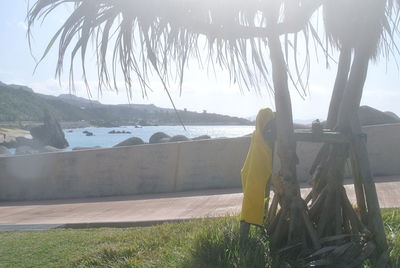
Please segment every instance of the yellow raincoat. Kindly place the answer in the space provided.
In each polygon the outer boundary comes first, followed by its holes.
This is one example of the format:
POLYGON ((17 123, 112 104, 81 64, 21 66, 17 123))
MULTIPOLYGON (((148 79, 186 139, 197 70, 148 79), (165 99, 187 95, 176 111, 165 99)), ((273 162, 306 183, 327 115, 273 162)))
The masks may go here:
POLYGON ((273 119, 274 115, 272 111, 268 108, 264 108, 259 111, 256 120, 256 128, 251 139, 251 144, 243 167, 241 171, 241 178, 244 196, 242 203, 242 208, 240 220, 251 224, 262 225, 264 216, 264 208, 265 188, 269 181, 270 176, 272 172, 272 151, 268 144, 263 137, 263 128, 273 119))

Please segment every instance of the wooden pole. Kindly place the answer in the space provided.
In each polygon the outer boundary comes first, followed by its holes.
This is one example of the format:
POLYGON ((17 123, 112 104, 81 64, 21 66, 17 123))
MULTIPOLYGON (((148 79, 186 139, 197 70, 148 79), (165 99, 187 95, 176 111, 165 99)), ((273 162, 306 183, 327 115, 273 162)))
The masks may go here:
POLYGON ((360 174, 359 165, 358 165, 356 156, 353 148, 351 148, 350 153, 350 159, 351 163, 352 173, 354 184, 354 188, 356 196, 357 204, 360 214, 362 221, 366 226, 367 224, 367 213, 366 204, 365 200, 364 187, 361 175, 360 174))
POLYGON ((361 126, 357 116, 352 125, 353 131, 356 134, 352 141, 352 149, 354 152, 355 161, 359 169, 360 175, 364 186, 366 203, 367 203, 368 215, 368 225, 373 233, 377 248, 377 255, 375 259, 374 267, 387 267, 389 260, 388 251, 388 246, 384 230, 383 220, 382 220, 380 208, 376 189, 369 163, 368 154, 366 144, 366 138, 362 133, 361 126))
MULTIPOLYGON (((282 181, 284 189, 281 201, 281 209, 273 223, 278 223, 275 229, 272 223, 269 229, 275 231, 271 233, 271 245, 276 246, 289 242, 293 243, 303 239, 296 231, 300 229, 306 223, 308 233, 313 243, 313 247, 316 249, 320 247, 318 240, 317 234, 308 218, 308 214, 302 212, 307 210, 306 206, 301 204, 300 189, 296 174, 296 167, 298 160, 296 153, 296 144, 294 132, 291 102, 288 83, 288 79, 287 66, 284 57, 279 37, 276 33, 272 32, 268 38, 271 62, 272 64, 272 75, 275 94, 277 137, 277 153, 280 165, 279 176, 282 181)), ((302 241, 304 246, 307 242, 302 241)))
POLYGON ((351 48, 345 44, 341 49, 336 77, 331 99, 328 114, 326 125, 327 128, 332 129, 336 126, 338 114, 339 114, 339 108, 341 104, 343 98, 344 92, 348 78, 350 68, 351 60, 351 48))

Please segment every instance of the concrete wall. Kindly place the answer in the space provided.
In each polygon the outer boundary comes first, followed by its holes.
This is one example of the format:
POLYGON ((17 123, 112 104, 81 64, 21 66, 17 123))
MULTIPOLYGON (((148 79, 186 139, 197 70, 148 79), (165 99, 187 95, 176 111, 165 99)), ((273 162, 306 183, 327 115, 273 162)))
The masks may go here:
POLYGON ((135 194, 179 191, 210 188, 235 187, 240 186, 240 170, 249 145, 249 138, 244 137, 235 139, 219 139, 190 142, 172 143, 80 151, 40 154, 28 156, 17 156, 0 158, 0 200, 16 200, 49 199, 135 194))
MULTIPOLYGON (((223 188, 240 187, 240 171, 247 153, 250 142, 250 137, 240 137, 242 138, 205 140, 201 141, 161 144, 56 153, 48 153, 26 156, 0 157, 0 200, 28 200, 70 198, 168 192, 212 188, 223 188)), ((400 174, 400 124, 395 125, 371 126, 363 128, 368 136, 368 148, 373 172, 377 175, 393 175, 400 174)), ((309 179, 308 171, 321 144, 298 143, 297 150, 300 162, 298 169, 299 180, 305 181, 309 179)))
MULTIPOLYGON (((376 125, 363 127, 363 132, 367 134, 367 148, 372 172, 376 176, 381 176, 400 175, 400 124, 389 124, 387 125, 376 125)), ((321 145, 322 144, 298 142, 297 147, 297 153, 299 157, 299 164, 297 167, 299 181, 307 181, 310 179, 309 170, 321 145)), ((351 176, 350 166, 347 164, 345 175, 351 176)))

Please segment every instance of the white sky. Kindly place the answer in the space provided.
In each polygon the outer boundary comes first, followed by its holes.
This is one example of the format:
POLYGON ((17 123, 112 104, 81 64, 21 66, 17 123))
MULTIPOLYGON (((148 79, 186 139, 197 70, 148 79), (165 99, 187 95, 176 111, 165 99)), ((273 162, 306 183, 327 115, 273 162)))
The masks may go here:
MULTIPOLYGON (((53 49, 46 60, 41 63, 35 74, 32 74, 36 63, 30 54, 26 34, 26 25, 25 20, 27 4, 25 0, 6 1, 2 0, 0 4, 0 32, 2 36, 0 44, 0 81, 7 83, 15 83, 29 86, 36 92, 45 94, 56 95, 69 93, 67 72, 63 77, 60 85, 54 77, 57 51, 53 49)), ((177 87, 171 87, 172 96, 178 109, 186 108, 193 111, 207 110, 209 112, 245 117, 256 115, 259 109, 266 106, 274 108, 272 100, 266 89, 262 92, 241 92, 238 87, 229 83, 229 78, 226 72, 220 71, 214 76, 209 76, 192 64, 186 74, 183 86, 183 92, 181 96, 177 87)), ((362 103, 384 111, 391 110, 400 116, 400 109, 399 72, 392 58, 387 64, 383 59, 379 64, 371 64, 362 103)), ((325 61, 318 63, 314 62, 311 72, 309 93, 305 100, 301 99, 293 88, 292 93, 294 119, 303 120, 325 118, 333 84, 336 66, 332 65, 330 70, 325 70, 325 61)), ((37 25, 34 37, 33 54, 39 58, 48 42, 68 13, 68 9, 63 9, 47 19, 42 26, 37 25)), ((152 83, 153 92, 148 92, 148 99, 142 99, 139 89, 136 93, 132 103, 152 103, 161 107, 172 107, 158 80, 154 79, 152 83)), ((114 92, 104 91, 102 96, 98 96, 96 86, 92 91, 94 99, 104 103, 116 104, 129 102, 123 89, 118 95, 114 92)), ((79 78, 79 69, 76 68, 76 77, 78 88, 76 95, 87 98, 87 93, 79 78)), ((91 84, 97 85, 96 79, 92 78, 91 84)), ((95 70, 95 66, 88 66, 89 69, 95 70)))

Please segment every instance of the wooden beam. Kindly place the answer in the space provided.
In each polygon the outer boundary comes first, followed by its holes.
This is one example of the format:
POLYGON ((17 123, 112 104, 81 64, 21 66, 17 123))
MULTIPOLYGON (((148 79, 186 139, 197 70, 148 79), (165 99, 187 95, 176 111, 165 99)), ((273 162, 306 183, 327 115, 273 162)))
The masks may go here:
POLYGON ((246 222, 242 221, 240 223, 239 233, 240 231, 240 241, 243 242, 248 239, 249 234, 250 230, 250 224, 246 222))
POLYGON ((358 160, 353 149, 351 149, 350 152, 350 156, 352 171, 352 173, 354 181, 354 186, 358 208, 359 208, 362 221, 365 225, 368 225, 367 212, 365 197, 364 191, 364 187, 363 183, 358 164, 358 160))
POLYGON ((323 133, 314 133, 310 130, 300 129, 296 130, 295 131, 295 140, 298 141, 306 142, 325 143, 349 143, 349 139, 344 135, 338 132, 326 131, 321 132, 323 133))
MULTIPOLYGON (((388 246, 384 230, 383 221, 380 213, 381 213, 375 185, 369 164, 368 156, 365 139, 359 138, 355 138, 352 144, 352 150, 354 150, 354 157, 357 164, 364 187, 365 193, 365 197, 368 211, 369 225, 371 229, 374 234, 375 239, 379 256, 382 255, 383 259, 386 259, 387 252, 388 246)), ((386 267, 387 263, 385 266, 380 266, 374 265, 374 267, 386 267)))
POLYGON ((385 234, 377 193, 372 173, 370 167, 366 142, 366 137, 362 132, 361 124, 359 122, 358 116, 356 115, 351 124, 352 130, 354 137, 351 141, 351 149, 354 153, 354 160, 359 172, 359 176, 361 177, 364 188, 365 198, 368 214, 368 218, 369 226, 374 235, 374 239, 376 243, 378 256, 376 256, 373 262, 373 267, 389 267, 388 260, 389 260, 388 245, 385 234))

